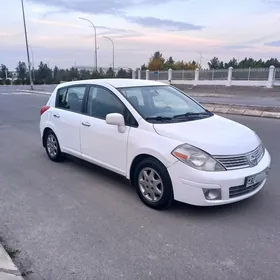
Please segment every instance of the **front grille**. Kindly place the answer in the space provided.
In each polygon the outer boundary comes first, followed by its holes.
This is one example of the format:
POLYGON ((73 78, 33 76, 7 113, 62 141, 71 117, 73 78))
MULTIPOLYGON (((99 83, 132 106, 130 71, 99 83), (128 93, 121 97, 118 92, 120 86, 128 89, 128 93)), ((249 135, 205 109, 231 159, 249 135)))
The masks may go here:
POLYGON ((246 187, 245 185, 233 187, 232 186, 229 190, 229 198, 234 198, 240 196, 245 195, 251 192, 252 192, 258 188, 263 182, 264 181, 257 183, 249 187, 246 187))
POLYGON ((264 149, 262 145, 259 145, 256 149, 246 154, 241 155, 229 156, 214 156, 215 159, 223 166, 228 170, 238 169, 252 167, 258 164, 259 162, 262 158, 264 154, 264 149))

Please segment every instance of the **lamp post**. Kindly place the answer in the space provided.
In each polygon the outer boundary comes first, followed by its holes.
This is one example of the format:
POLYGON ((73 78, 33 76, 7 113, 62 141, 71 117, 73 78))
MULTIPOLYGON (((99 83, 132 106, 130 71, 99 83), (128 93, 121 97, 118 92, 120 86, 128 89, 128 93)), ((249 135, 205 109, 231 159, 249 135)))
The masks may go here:
POLYGON ((30 89, 33 90, 33 83, 31 71, 31 66, 29 52, 28 44, 27 31, 25 18, 24 5, 23 0, 21 0, 22 10, 23 20, 25 36, 26 49, 27 53, 28 67, 29 73, 30 85, 30 89))
POLYGON ((113 51, 113 65, 112 63, 113 67, 113 76, 115 76, 115 49, 113 40, 109 37, 105 36, 102 36, 107 39, 112 43, 113 51))
POLYGON ((35 81, 35 72, 34 68, 35 70, 34 65, 34 56, 33 49, 29 44, 28 47, 29 47, 31 51, 32 61, 32 67, 33 77, 33 81, 35 81))
POLYGON ((95 67, 97 72, 98 67, 97 66, 97 40, 96 35, 97 37, 96 32, 96 28, 92 21, 89 20, 89 19, 81 17, 78 18, 85 21, 87 21, 91 24, 94 29, 95 45, 95 67))

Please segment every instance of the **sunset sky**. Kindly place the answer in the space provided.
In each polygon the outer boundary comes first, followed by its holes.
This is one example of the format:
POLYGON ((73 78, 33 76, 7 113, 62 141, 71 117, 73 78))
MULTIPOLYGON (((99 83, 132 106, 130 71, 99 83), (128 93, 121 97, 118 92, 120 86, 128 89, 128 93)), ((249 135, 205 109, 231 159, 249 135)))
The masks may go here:
MULTIPOLYGON (((109 67, 112 63, 112 44, 101 36, 106 35, 113 39, 115 43, 115 66, 120 67, 138 67, 145 63, 154 52, 158 50, 162 52, 167 59, 170 55, 176 60, 198 60, 201 54, 204 67, 213 56, 217 56, 222 60, 228 60, 234 56, 238 59, 242 59, 246 56, 267 59, 271 57, 280 57, 280 1, 274 0, 175 0, 163 0, 159 1, 145 0, 34 0, 24 0, 28 32, 29 43, 33 49, 35 66, 42 60, 51 66, 70 67, 74 65, 94 66, 94 43, 93 30, 88 23, 78 18, 82 16, 93 21, 97 28, 98 60, 98 67, 109 67)), ((22 16, 20 0, 10 0, 0 9, 0 64, 5 64, 12 70, 20 59, 26 62, 26 54, 22 16)))

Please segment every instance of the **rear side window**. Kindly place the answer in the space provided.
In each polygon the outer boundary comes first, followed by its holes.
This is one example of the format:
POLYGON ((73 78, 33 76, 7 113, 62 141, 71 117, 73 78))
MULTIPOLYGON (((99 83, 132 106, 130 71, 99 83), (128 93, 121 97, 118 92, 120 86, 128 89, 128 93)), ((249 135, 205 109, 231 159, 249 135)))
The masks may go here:
POLYGON ((57 91, 57 105, 56 107, 74 112, 81 113, 82 112, 82 108, 83 100, 85 94, 86 88, 86 86, 72 86, 70 87, 62 88, 57 91))

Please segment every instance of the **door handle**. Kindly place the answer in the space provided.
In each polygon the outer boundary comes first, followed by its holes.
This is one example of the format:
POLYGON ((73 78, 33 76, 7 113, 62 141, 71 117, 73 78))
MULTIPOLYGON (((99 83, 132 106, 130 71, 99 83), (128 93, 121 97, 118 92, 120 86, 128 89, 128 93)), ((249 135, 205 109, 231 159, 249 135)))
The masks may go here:
POLYGON ((59 118, 60 118, 60 115, 58 114, 53 114, 54 117, 59 118))
POLYGON ((90 127, 90 123, 86 122, 82 122, 82 125, 88 127, 90 127))

